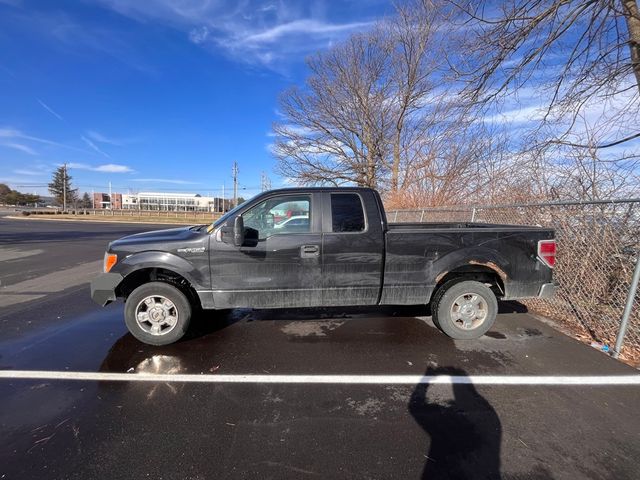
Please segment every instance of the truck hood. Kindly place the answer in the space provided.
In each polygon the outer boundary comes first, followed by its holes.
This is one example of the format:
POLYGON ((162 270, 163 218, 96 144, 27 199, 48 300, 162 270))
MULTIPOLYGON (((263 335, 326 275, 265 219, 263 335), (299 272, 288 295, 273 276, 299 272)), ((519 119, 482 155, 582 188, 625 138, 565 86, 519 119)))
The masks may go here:
POLYGON ((156 249, 169 250, 177 244, 183 245, 189 245, 197 242, 208 235, 205 228, 201 232, 194 226, 176 228, 159 230, 141 233, 123 237, 110 243, 109 250, 123 250, 132 252, 141 250, 156 249))

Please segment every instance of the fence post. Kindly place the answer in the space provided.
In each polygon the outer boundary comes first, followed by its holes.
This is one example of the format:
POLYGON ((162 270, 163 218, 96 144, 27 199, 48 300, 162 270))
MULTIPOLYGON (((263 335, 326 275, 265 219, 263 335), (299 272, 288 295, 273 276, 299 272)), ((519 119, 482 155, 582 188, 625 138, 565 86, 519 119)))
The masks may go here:
POLYGON ((476 214, 476 208, 474 207, 472 211, 472 215, 471 220, 472 224, 475 220, 476 214))
POLYGON ((640 278, 640 250, 636 257, 636 262, 633 275, 628 294, 625 307, 619 329, 614 350, 612 354, 613 358, 618 358, 622 348, 631 312, 635 298, 638 285, 640 278))
POLYGON ((398 210, 395 211, 394 222, 398 221, 397 220, 398 212, 398 210))
POLYGON ((421 213, 420 222, 424 221, 423 220, 424 214, 424 209, 422 209, 421 213))

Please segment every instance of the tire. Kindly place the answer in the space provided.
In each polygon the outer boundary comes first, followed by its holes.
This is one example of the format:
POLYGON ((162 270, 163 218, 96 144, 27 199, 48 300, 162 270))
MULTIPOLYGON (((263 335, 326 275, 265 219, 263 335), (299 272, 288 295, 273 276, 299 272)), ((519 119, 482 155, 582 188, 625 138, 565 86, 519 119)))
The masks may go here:
POLYGON ((434 324, 448 336, 454 339, 477 339, 486 333, 492 326, 495 321, 498 309, 497 300, 492 290, 484 284, 476 281, 464 281, 460 282, 450 282, 442 286, 436 294, 432 303, 432 312, 434 324))
POLYGON ((460 278, 455 278, 448 281, 439 287, 433 295, 430 306, 431 312, 432 321, 436 327, 441 330, 438 320, 438 315, 436 314, 437 306, 440 302, 442 297, 446 292, 450 288, 456 284, 465 281, 460 278))
POLYGON ((187 331, 192 315, 192 306, 184 293, 172 285, 162 282, 151 282, 142 285, 134 290, 127 299, 125 305, 125 322, 130 333, 141 342, 152 345, 167 345, 178 341, 187 331))
POLYGON ((438 316, 436 312, 438 306, 442 297, 450 287, 456 283, 460 283, 460 279, 455 279, 447 282, 440 286, 435 292, 431 301, 430 305, 432 321, 435 327, 441 330, 438 320, 438 316))

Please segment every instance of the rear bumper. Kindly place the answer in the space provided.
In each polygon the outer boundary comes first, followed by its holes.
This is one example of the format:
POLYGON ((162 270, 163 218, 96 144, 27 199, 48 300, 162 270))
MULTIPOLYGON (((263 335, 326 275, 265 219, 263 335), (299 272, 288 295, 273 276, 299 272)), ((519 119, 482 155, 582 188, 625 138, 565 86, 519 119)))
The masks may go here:
POLYGON ((541 286, 538 296, 540 298, 550 298, 554 296, 556 292, 557 288, 557 285, 553 283, 546 283, 541 286))
POLYGON ((93 301, 102 306, 104 306, 111 302, 116 300, 116 295, 115 291, 117 287, 123 280, 123 276, 118 273, 103 273, 92 280, 90 285, 91 289, 91 297, 93 301))

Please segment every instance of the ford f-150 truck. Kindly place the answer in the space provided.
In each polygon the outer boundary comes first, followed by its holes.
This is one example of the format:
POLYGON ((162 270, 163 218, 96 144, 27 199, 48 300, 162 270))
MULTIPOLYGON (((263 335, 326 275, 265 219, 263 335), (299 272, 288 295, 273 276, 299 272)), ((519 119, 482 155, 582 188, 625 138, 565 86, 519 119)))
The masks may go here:
POLYGON ((430 304, 433 321, 440 330, 454 339, 472 339, 483 335, 493 324, 498 310, 497 299, 504 300, 552 296, 555 288, 552 278, 556 249, 553 230, 538 227, 471 223, 388 223, 378 192, 367 188, 320 188, 281 189, 265 192, 230 211, 212 224, 155 231, 127 236, 110 243, 104 257, 104 273, 91 282, 91 294, 94 301, 103 306, 119 298, 125 299, 125 321, 130 333, 145 343, 163 345, 178 341, 187 330, 193 312, 198 309, 315 307, 320 306, 407 305, 430 304))

